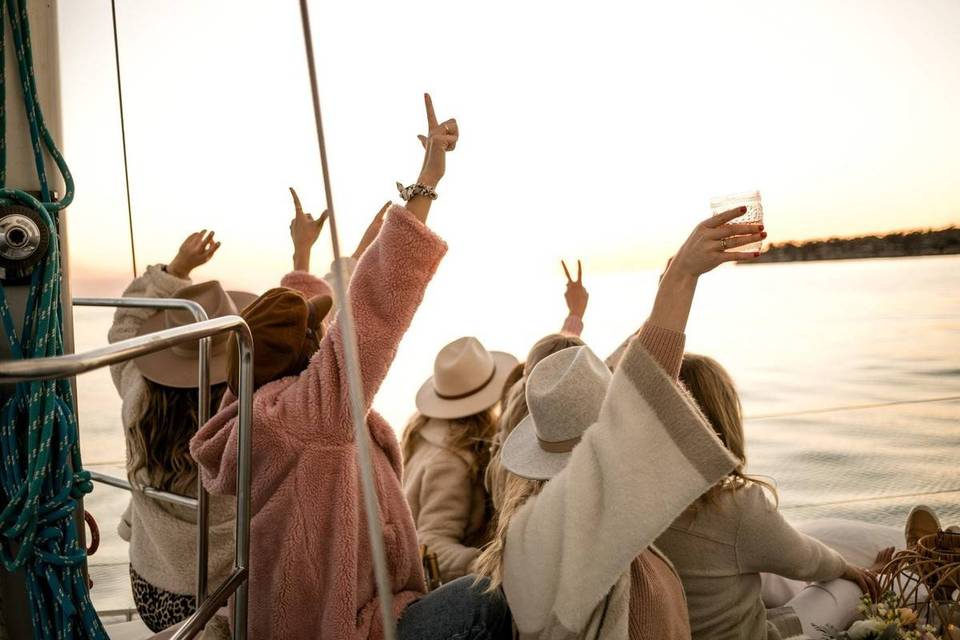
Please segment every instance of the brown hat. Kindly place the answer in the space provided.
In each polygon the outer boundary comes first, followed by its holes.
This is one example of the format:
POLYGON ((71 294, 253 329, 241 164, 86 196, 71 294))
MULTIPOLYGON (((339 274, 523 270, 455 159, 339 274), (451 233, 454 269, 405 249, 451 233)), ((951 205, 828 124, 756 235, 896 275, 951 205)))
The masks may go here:
MULTIPOLYGON (((185 388, 194 388, 198 386, 199 341, 197 340, 137 358, 134 362, 141 374, 149 380, 168 387, 185 388)), ((217 280, 183 287, 170 297, 195 301, 203 307, 209 318, 238 314, 240 309, 257 297, 253 293, 225 291, 217 280)), ((152 315, 143 322, 137 332, 137 336, 158 331, 193 324, 196 320, 191 312, 181 309, 166 309, 152 315)), ((231 333, 224 333, 211 337, 209 356, 211 384, 218 384, 226 381, 227 344, 233 342, 231 333)))
MULTIPOLYGON (((321 323, 332 307, 332 297, 325 295, 308 298, 297 290, 280 287, 267 291, 244 309, 241 314, 251 330, 254 344, 254 390, 267 383, 289 375, 296 375, 306 368, 310 358, 316 352, 323 331, 321 323)), ((239 353, 234 340, 228 345, 227 368, 228 387, 236 394, 239 388, 239 353)))

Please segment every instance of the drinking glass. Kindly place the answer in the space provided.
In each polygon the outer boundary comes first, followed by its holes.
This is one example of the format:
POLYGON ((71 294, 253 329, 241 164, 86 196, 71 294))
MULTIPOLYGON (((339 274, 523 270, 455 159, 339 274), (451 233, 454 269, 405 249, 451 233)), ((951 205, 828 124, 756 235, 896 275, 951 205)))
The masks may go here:
MULTIPOLYGON (((729 224, 763 224, 763 210, 759 191, 747 192, 712 198, 710 204, 713 215, 718 215, 735 208, 746 206, 746 213, 732 220, 729 224)), ((757 242, 739 247, 728 249, 728 251, 741 252, 759 252, 762 242, 757 242)))

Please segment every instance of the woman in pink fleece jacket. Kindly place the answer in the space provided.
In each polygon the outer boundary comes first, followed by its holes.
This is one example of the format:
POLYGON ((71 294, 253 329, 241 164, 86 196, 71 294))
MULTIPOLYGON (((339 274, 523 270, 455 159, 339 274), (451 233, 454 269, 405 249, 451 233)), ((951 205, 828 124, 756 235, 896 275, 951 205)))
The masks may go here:
MULTIPOLYGON (((251 550, 250 635, 254 639, 381 638, 383 633, 369 544, 369 532, 363 512, 339 318, 333 320, 303 372, 265 383, 254 395, 251 550)), ((350 285, 373 465, 395 612, 398 619, 425 591, 415 528, 401 488, 401 454, 392 428, 370 406, 447 246, 425 226, 432 190, 444 173, 444 153, 454 148, 458 134, 454 119, 438 124, 427 95, 429 137, 423 139, 426 155, 419 179, 406 207, 392 206, 378 235, 356 265, 350 285)), ((191 440, 191 451, 201 467, 204 485, 213 493, 233 494, 235 486, 238 405, 233 397, 226 397, 221 411, 191 440)), ((475 627, 475 616, 506 615, 502 611, 470 606, 460 592, 448 591, 405 617, 400 637, 422 637, 434 618, 462 618, 465 628, 475 627)), ((302 292, 307 297, 331 294, 327 283, 309 273, 309 250, 319 232, 309 233, 309 222, 300 211, 291 227, 295 243, 295 271, 283 278, 282 285, 302 292)))

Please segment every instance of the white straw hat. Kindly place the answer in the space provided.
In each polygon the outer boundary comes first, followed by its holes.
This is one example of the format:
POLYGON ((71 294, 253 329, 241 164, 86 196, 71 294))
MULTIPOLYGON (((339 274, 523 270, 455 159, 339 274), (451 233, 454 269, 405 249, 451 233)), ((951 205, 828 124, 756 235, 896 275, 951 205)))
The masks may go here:
POLYGON ((422 415, 433 418, 454 419, 472 415, 495 405, 500 399, 504 384, 511 371, 517 364, 517 359, 508 353, 489 351, 475 337, 463 337, 445 346, 436 357, 434 365, 434 375, 423 384, 416 397, 416 407, 422 415))
POLYGON ((536 365, 528 377, 526 384, 526 399, 530 414, 521 421, 504 442, 501 452, 501 464, 509 471, 521 477, 536 480, 547 480, 564 468, 574 448, 588 428, 597 421, 612 375, 607 366, 587 346, 566 348, 549 356, 536 365))

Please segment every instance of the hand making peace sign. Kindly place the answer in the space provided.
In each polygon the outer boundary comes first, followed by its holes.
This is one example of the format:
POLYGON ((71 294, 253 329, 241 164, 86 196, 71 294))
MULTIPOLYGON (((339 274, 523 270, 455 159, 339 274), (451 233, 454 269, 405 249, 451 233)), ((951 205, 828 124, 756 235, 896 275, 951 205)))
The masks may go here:
POLYGON ((573 280, 565 262, 561 260, 561 264, 567 279, 565 297, 569 313, 582 319, 586 309, 589 297, 588 292, 582 283, 582 267, 581 262, 578 258, 577 263, 577 279, 573 280))

